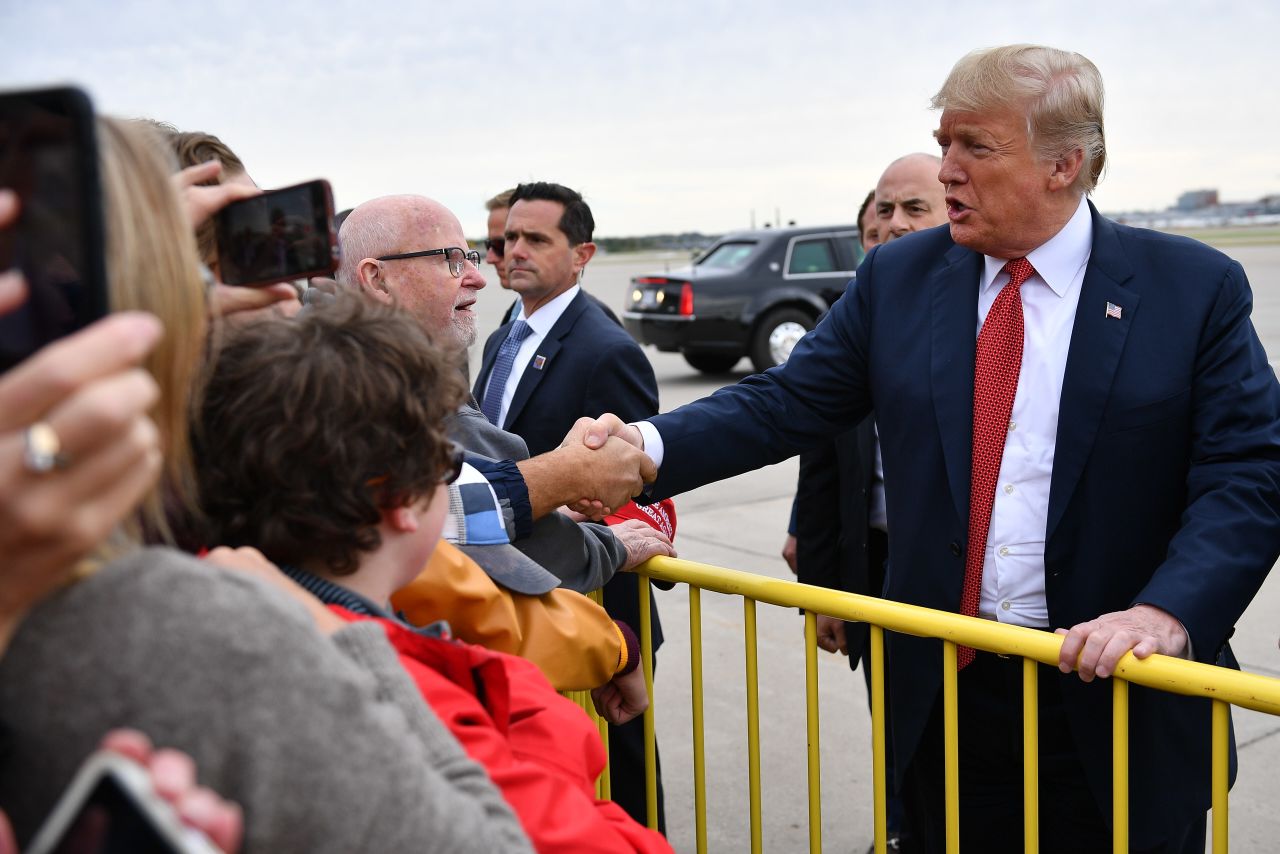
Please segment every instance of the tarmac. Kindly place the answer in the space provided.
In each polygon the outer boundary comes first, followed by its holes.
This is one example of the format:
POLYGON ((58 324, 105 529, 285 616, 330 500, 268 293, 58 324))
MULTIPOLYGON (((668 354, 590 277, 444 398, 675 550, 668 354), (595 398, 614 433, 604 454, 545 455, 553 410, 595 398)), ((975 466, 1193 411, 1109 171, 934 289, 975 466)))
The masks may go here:
MULTIPOLYGON (((759 605, 758 618, 763 850, 771 853, 808 851, 808 827, 803 620, 795 610, 759 605)), ((709 592, 702 596, 707 838, 710 852, 750 851, 742 600, 709 592)), ((676 545, 681 558, 787 579, 793 577, 780 556, 798 469, 794 459, 678 496, 676 545)), ((864 853, 873 838, 869 705, 862 674, 850 672, 845 658, 819 652, 823 851, 864 853)), ((688 594, 682 585, 671 591, 655 591, 667 642, 658 655, 654 700, 666 798, 668 837, 678 852, 695 852, 688 594)), ((1280 719, 1248 711, 1233 711, 1240 770, 1230 801, 1231 845, 1236 852, 1268 852, 1280 849, 1280 814, 1272 800, 1280 786, 1280 719)), ((1270 577, 1240 622, 1231 643, 1245 671, 1280 677, 1280 577, 1270 577)), ((1245 267, 1255 294, 1254 322, 1268 354, 1280 364, 1280 245, 1223 247, 1245 267)), ((740 361, 734 374, 708 378, 688 366, 679 355, 645 348, 658 379, 663 412, 702 397, 750 373, 749 361, 740 361)), ((687 255, 600 256, 589 265, 583 286, 620 313, 633 276, 687 263, 687 255)), ((490 286, 481 292, 476 306, 479 337, 470 357, 474 376, 485 337, 498 325, 513 296, 499 289, 493 268, 483 265, 490 286)))

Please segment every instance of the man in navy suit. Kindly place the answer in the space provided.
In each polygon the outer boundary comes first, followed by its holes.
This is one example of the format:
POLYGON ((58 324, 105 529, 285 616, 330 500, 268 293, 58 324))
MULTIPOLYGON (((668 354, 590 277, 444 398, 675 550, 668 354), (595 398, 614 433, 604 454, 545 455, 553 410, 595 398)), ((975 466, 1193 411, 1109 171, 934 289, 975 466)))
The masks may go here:
MULTIPOLYGON (((1157 653, 1231 665, 1231 630, 1280 553, 1280 389, 1249 318, 1252 297, 1241 265, 1194 241, 1118 225, 1101 217, 1086 199, 1105 163, 1101 77, 1092 63, 1075 53, 1021 45, 974 52, 960 60, 935 98, 949 227, 922 231, 871 251, 845 296, 782 366, 639 426, 605 418, 585 435, 589 445, 610 431, 642 446, 661 468, 651 494, 658 498, 783 459, 836 434, 874 408, 881 438, 891 537, 885 594, 892 599, 1065 634, 1058 670, 1039 673, 1041 851, 1095 851, 1110 848, 1111 687, 1104 681, 1129 650, 1139 659, 1157 653)), ((1202 851, 1210 780, 1210 708, 1208 702, 1134 688, 1130 692, 1130 851, 1202 851)), ((1022 838, 1020 661, 959 651, 960 827, 963 850, 1020 850, 1022 838)), ((925 850, 942 850, 941 643, 890 633, 887 664, 894 744, 912 832, 925 850)))
MULTIPOLYGON (((596 248, 591 239, 595 224, 589 207, 577 191, 551 182, 520 184, 511 196, 504 234, 504 255, 508 284, 521 301, 518 313, 488 338, 473 393, 483 413, 497 426, 522 437, 533 455, 557 449, 580 417, 597 417, 609 411, 629 420, 647 418, 658 412, 658 391, 653 369, 637 344, 578 284, 596 248)), ((639 821, 645 821, 643 722, 638 720, 610 730, 611 791, 613 799, 639 821)), ((639 626, 639 595, 635 576, 621 575, 604 586, 604 603, 610 615, 633 626, 639 626)), ((654 662, 662 637, 656 608, 651 600, 654 662)), ((660 830, 664 824, 659 790, 660 830)))

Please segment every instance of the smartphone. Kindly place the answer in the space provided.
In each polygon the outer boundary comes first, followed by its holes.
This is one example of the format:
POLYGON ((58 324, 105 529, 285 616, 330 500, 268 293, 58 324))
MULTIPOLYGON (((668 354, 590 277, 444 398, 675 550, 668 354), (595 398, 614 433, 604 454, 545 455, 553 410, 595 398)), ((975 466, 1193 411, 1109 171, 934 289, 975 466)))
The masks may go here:
POLYGON ((17 192, 21 208, 15 225, 0 231, 0 272, 16 268, 24 274, 29 292, 24 304, 0 318, 0 371, 7 370, 46 344, 83 327, 107 314, 109 304, 105 260, 102 200, 93 108, 87 95, 77 88, 66 87, 36 90, 0 92, 0 186, 17 192))
POLYGON ((256 286, 320 276, 329 276, 336 270, 339 258, 331 188, 327 181, 317 180, 269 192, 233 203, 222 209, 215 217, 219 280, 229 285, 256 286))
POLYGON ((220 850, 201 832, 183 825, 173 807, 154 792, 149 775, 144 768, 132 760, 112 752, 98 751, 88 758, 27 850, 27 854, 188 854, 220 854, 220 850))

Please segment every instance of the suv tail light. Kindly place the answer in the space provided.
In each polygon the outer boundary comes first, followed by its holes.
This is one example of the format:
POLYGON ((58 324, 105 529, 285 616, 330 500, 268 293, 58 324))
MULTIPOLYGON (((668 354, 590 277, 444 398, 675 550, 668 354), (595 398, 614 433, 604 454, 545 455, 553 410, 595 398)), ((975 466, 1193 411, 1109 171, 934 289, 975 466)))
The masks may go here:
POLYGON ((679 309, 679 314, 683 316, 692 316, 694 312, 693 290, 690 282, 684 282, 681 287, 679 309))

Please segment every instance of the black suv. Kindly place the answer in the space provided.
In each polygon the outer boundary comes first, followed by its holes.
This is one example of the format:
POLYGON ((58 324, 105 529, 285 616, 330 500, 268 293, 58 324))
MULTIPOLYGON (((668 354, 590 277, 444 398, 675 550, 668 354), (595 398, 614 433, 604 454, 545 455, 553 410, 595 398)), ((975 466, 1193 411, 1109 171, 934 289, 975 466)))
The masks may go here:
POLYGON ((756 370, 762 371, 786 361, 796 342, 815 325, 816 319, 844 290, 862 257, 857 226, 769 229, 738 232, 724 236, 686 268, 632 278, 633 287, 623 314, 625 327, 637 341, 667 352, 679 351, 693 368, 708 373, 728 372, 744 354, 749 356, 756 370))

